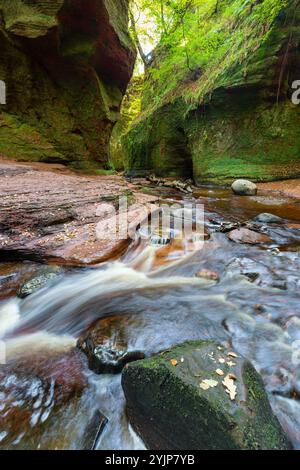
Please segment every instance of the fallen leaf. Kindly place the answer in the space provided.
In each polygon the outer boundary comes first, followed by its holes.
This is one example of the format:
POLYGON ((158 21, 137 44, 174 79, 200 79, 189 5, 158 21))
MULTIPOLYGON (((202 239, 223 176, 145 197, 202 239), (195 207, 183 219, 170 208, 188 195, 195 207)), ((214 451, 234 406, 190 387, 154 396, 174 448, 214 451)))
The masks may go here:
POLYGON ((219 363, 224 364, 225 363, 225 359, 221 358, 219 358, 219 363))
POLYGON ((201 383, 200 384, 200 388, 204 390, 207 390, 211 387, 209 385, 203 382, 201 383))
POLYGON ((204 379, 200 384, 200 388, 202 388, 204 390, 208 390, 209 388, 213 388, 217 386, 219 382, 211 379, 204 379))
POLYGON ((223 376, 224 375, 224 371, 220 369, 216 369, 216 373, 220 376, 223 376))
POLYGON ((178 362, 176 359, 171 359, 170 361, 173 366, 177 366, 178 362))
POLYGON ((228 374, 228 375, 230 379, 234 380, 235 382, 237 379, 237 378, 235 374, 231 373, 228 374))
POLYGON ((237 364, 231 361, 228 361, 227 364, 229 367, 237 366, 235 365, 237 364))
POLYGON ((234 352, 229 352, 227 355, 234 358, 238 358, 238 355, 234 352))
POLYGON ((234 383, 234 380, 229 377, 229 375, 227 375, 223 381, 222 382, 222 383, 226 389, 226 394, 227 392, 230 396, 230 400, 235 400, 237 393, 237 387, 234 383))

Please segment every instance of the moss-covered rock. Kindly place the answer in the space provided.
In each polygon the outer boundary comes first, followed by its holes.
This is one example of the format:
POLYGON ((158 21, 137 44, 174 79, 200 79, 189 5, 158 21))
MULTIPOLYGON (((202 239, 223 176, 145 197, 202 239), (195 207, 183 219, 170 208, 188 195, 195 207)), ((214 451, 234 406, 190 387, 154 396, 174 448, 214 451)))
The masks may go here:
POLYGON ((210 341, 187 342, 157 356, 127 365, 123 372, 122 382, 127 402, 128 415, 134 428, 143 439, 148 448, 178 450, 193 449, 289 449, 290 445, 285 436, 277 419, 272 412, 261 378, 250 363, 241 357, 236 357, 234 353, 221 347, 210 341), (226 385, 228 378, 237 390, 230 396, 226 385), (207 388, 207 379, 211 385, 207 388))
POLYGON ((221 0, 215 13, 205 1, 200 9, 201 20, 198 33, 193 36, 194 58, 198 67, 193 75, 182 63, 176 68, 178 48, 156 49, 156 59, 147 74, 143 94, 141 114, 123 140, 126 153, 132 171, 153 171, 164 176, 172 175, 175 169, 184 176, 192 161, 194 179, 198 183, 231 184, 236 178, 246 178, 256 181, 266 181, 300 176, 300 106, 293 104, 291 98, 293 81, 300 78, 300 9, 296 0, 265 0, 253 2, 241 0, 221 0))
POLYGON ((106 168, 108 164, 108 144, 112 129, 118 118, 121 102, 132 73, 135 57, 135 51, 128 33, 127 0, 49 0, 45 1, 31 0, 0 0, 1 19, 0 24, 0 79, 6 83, 7 92, 6 105, 0 105, 0 154, 20 160, 24 160, 66 163, 78 168, 106 168))
POLYGON ((137 76, 134 76, 129 85, 125 96, 122 103, 120 119, 114 127, 110 141, 109 152, 109 158, 111 167, 118 171, 123 170, 128 167, 127 159, 122 144, 122 137, 129 129, 132 123, 140 113, 141 109, 141 96, 143 84, 143 78, 142 74, 137 76))

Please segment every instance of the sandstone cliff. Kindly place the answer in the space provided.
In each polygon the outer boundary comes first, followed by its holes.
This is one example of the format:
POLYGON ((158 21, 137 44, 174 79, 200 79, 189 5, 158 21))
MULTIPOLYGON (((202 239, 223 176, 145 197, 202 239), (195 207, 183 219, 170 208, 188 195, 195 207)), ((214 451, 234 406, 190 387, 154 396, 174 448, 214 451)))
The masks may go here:
POLYGON ((218 10, 208 10, 205 4, 200 11, 199 27, 193 37, 195 53, 198 61, 191 70, 176 67, 178 49, 157 47, 155 62, 148 71, 142 98, 142 113, 123 139, 131 174, 136 174, 151 171, 160 176, 193 176, 197 183, 231 183, 235 178, 244 177, 259 181, 266 181, 300 176, 300 105, 293 104, 291 98, 293 81, 300 79, 300 11, 299 0, 279 0, 233 1, 223 0, 218 3, 218 10))
POLYGON ((7 91, 6 105, 0 105, 0 154, 21 160, 67 163, 76 168, 106 168, 108 159, 108 144, 112 129, 118 118, 121 101, 131 76, 135 59, 135 50, 128 33, 128 0, 0 0, 0 79, 6 83, 7 91))

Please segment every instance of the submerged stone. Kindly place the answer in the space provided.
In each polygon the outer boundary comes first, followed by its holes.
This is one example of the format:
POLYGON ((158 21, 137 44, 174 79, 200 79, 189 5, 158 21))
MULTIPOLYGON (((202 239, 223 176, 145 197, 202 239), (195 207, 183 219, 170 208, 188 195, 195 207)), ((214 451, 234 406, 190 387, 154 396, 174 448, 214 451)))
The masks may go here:
POLYGON ((198 341, 185 343, 151 358, 130 364, 123 370, 122 383, 127 402, 127 409, 131 424, 150 450, 182 450, 265 449, 290 449, 291 447, 277 419, 273 413, 260 376, 248 361, 231 350, 210 341, 198 341))

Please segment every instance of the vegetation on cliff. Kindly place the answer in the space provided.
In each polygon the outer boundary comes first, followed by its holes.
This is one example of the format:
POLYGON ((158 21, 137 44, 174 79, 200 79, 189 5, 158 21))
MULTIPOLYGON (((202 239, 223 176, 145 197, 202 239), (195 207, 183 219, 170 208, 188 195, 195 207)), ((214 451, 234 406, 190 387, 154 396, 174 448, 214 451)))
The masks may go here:
POLYGON ((231 183, 236 177, 247 177, 257 180, 269 180, 299 175, 300 171, 299 108, 291 102, 291 84, 299 77, 300 9, 298 0, 212 0, 208 1, 196 0, 171 1, 159 8, 164 3, 158 1, 152 2, 141 1, 138 6, 144 15, 152 15, 156 27, 153 31, 157 44, 146 65, 146 77, 142 95, 142 111, 123 140, 130 171, 134 174, 152 171, 164 176, 172 175, 193 176, 197 182, 231 183))
POLYGON ((20 160, 34 160, 66 163, 78 168, 108 168, 108 144, 113 127, 118 118, 121 102, 132 73, 135 60, 135 49, 128 33, 128 0, 71 1, 61 0, 49 0, 41 2, 34 0, 0 0, 0 46, 1 50, 0 77, 7 85, 7 97, 6 104, 0 106, 0 154, 20 160))

